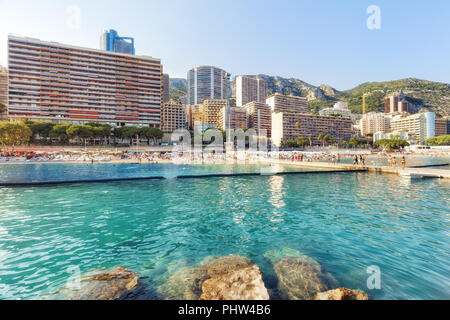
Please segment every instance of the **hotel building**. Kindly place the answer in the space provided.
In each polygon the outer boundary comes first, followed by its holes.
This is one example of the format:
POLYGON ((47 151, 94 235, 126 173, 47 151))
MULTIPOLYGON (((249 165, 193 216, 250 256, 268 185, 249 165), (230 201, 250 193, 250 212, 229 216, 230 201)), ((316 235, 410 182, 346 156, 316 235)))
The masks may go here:
POLYGON ((408 133, 409 137, 416 140, 418 142, 423 143, 426 139, 435 137, 435 114, 432 112, 427 112, 406 116, 400 115, 393 118, 391 122, 391 129, 395 131, 408 133))
POLYGON ((320 144, 318 137, 320 133, 324 133, 337 140, 349 140, 352 134, 352 121, 348 118, 310 114, 286 112, 272 113, 272 141, 275 146, 280 146, 283 141, 295 140, 299 137, 312 138, 313 143, 320 144))
POLYGON ((9 36, 8 42, 9 58, 9 103, 8 110, 10 118, 17 121, 30 120, 50 121, 65 123, 78 123, 95 122, 121 126, 125 125, 160 126, 160 115, 162 88, 162 66, 159 59, 78 47, 28 38, 9 36))
POLYGON ((370 113, 364 115, 360 121, 359 126, 360 127, 361 135, 365 136, 369 134, 374 134, 378 132, 386 132, 390 131, 391 127, 390 125, 391 121, 390 117, 383 113, 370 112, 370 113))
POLYGON ((100 48, 103 50, 113 52, 135 55, 134 38, 128 37, 120 37, 115 30, 112 29, 104 32, 101 36, 100 41, 100 48))
POLYGON ((277 93, 272 95, 266 99, 266 104, 270 106, 272 112, 293 112, 306 113, 308 112, 307 99, 303 97, 292 96, 284 95, 277 93))
POLYGON ((226 111, 227 104, 227 100, 223 99, 205 99, 203 102, 203 123, 205 126, 212 127, 220 127, 221 124, 220 117, 221 112, 224 107, 226 111))
POLYGON ((272 115, 270 107, 266 104, 253 101, 242 106, 247 110, 248 120, 247 124, 247 128, 254 128, 258 135, 260 135, 260 130, 266 130, 268 138, 271 134, 272 120, 272 115))
POLYGON ((228 85, 229 77, 228 73, 221 69, 211 66, 201 66, 189 70, 187 76, 187 103, 191 105, 202 104, 205 99, 228 99, 228 85))
MULTIPOLYGON (((245 108, 239 107, 231 107, 230 110, 229 121, 230 119, 230 129, 246 129, 247 127, 247 111, 245 108)), ((220 112, 219 120, 219 124, 218 128, 221 130, 226 130, 228 129, 227 122, 228 124, 227 113, 227 109, 225 106, 220 112)))
POLYGON ((0 67, 0 104, 4 106, 5 109, 3 113, 0 110, 0 121, 8 120, 7 119, 7 109, 6 109, 8 105, 8 73, 7 69, 1 66, 0 67))
POLYGON ((267 96, 267 83, 265 80, 257 78, 253 78, 245 76, 238 76, 236 79, 236 106, 240 107, 245 105, 248 103, 253 101, 261 103, 265 103, 267 96))
POLYGON ((186 113, 185 109, 182 104, 178 102, 171 101, 163 104, 161 110, 161 128, 163 132, 167 133, 171 133, 178 129, 187 129, 187 120, 186 113))

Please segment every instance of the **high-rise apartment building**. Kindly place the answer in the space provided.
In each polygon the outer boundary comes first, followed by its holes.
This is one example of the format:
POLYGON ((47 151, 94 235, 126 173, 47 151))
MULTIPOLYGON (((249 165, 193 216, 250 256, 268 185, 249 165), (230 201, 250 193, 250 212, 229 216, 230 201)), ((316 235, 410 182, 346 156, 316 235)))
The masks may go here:
POLYGON ((205 99, 228 99, 228 89, 229 75, 224 70, 211 66, 201 66, 189 70, 187 76, 187 103, 191 105, 202 104, 205 99))
POLYGON ((278 112, 276 113, 272 113, 272 141, 275 146, 281 146, 282 141, 290 141, 295 140, 299 137, 303 137, 307 139, 310 137, 314 144, 320 144, 318 137, 320 133, 328 134, 330 138, 334 138, 337 140, 349 140, 352 134, 352 121, 348 118, 310 114, 287 112, 278 112))
POLYGON ((423 143, 426 139, 435 137, 435 124, 436 126, 435 116, 434 112, 427 112, 407 116, 399 115, 392 118, 391 125, 391 129, 395 131, 403 132, 408 133, 409 137, 414 139, 418 142, 423 143))
POLYGON ((401 90, 400 92, 392 94, 385 99, 385 113, 405 113, 409 112, 409 103, 405 99, 404 93, 401 90))
POLYGON ((161 128, 163 132, 167 133, 171 133, 178 129, 187 129, 187 120, 186 111, 182 104, 174 101, 170 101, 163 104, 161 110, 161 128))
POLYGON ((163 85, 162 102, 164 103, 168 102, 170 99, 170 76, 167 74, 163 74, 163 85))
POLYGON ((254 102, 255 101, 248 103, 243 106, 247 111, 248 117, 247 127, 255 130, 258 135, 261 135, 260 131, 265 130, 269 138, 271 134, 272 118, 271 107, 264 103, 254 102))
POLYGON ((225 99, 205 99, 203 102, 203 124, 209 127, 220 127, 221 123, 219 119, 220 115, 222 109, 227 107, 227 100, 225 99))
POLYGON ((112 30, 106 31, 102 34, 100 40, 100 47, 102 50, 119 53, 135 55, 134 38, 128 37, 120 37, 116 30, 110 29, 112 30))
POLYGON ((8 73, 7 69, 1 66, 0 67, 0 121, 7 120, 7 115, 8 95, 8 73))
POLYGON ((308 111, 307 99, 303 97, 300 97, 288 95, 284 95, 277 93, 270 96, 266 99, 266 104, 270 106, 272 112, 290 112, 307 113, 308 111))
POLYGON ((236 106, 241 107, 248 103, 253 101, 261 103, 265 103, 267 96, 267 82, 262 79, 245 76, 237 76, 236 79, 236 106))
POLYGON ((114 125, 126 125, 159 126, 162 88, 162 66, 160 60, 151 57, 130 55, 67 45, 14 36, 9 36, 8 44, 9 56, 9 104, 8 109, 10 118, 14 120, 35 120, 74 123, 96 122, 114 125))
POLYGON ((390 129, 391 118, 383 113, 379 113, 371 112, 364 115, 360 121, 360 125, 361 135, 365 136, 369 134, 374 134, 378 132, 382 132, 384 133, 389 131, 390 129))
POLYGON ((219 117, 219 129, 224 130, 233 129, 231 130, 242 129, 247 129, 247 109, 240 107, 231 107, 229 115, 228 115, 226 106, 221 111, 219 117), (231 123, 228 127, 228 120, 231 123))

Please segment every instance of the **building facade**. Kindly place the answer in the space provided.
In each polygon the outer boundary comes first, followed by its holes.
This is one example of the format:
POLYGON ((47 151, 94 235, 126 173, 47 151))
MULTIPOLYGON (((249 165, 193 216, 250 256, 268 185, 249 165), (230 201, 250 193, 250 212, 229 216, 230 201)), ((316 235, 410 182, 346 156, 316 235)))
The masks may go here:
POLYGON ((187 103, 191 105, 202 104, 205 99, 228 99, 228 89, 229 75, 224 70, 211 66, 201 66, 189 70, 187 76, 187 103))
POLYGON ((402 91, 401 92, 392 94, 389 96, 385 98, 385 113, 408 113, 409 111, 409 105, 408 101, 405 100, 405 97, 402 91))
POLYGON ((270 106, 264 103, 256 102, 252 102, 248 103, 243 106, 247 111, 248 120, 247 124, 247 128, 253 128, 257 133, 259 137, 261 135, 260 131, 266 130, 267 137, 271 137, 272 115, 271 111, 270 106))
POLYGON ((166 133, 171 133, 178 129, 187 129, 187 120, 186 111, 182 104, 178 102, 171 101, 163 104, 161 110, 161 130, 166 133))
POLYGON ((237 76, 236 79, 236 106, 241 107, 248 103, 253 101, 261 103, 265 103, 267 96, 267 83, 265 80, 257 78, 253 78, 245 76, 237 76))
POLYGON ((240 107, 231 107, 230 110, 229 119, 227 117, 227 108, 225 107, 221 109, 219 119, 219 124, 218 128, 221 130, 227 130, 228 128, 227 123, 228 125, 228 120, 231 122, 229 128, 233 130, 240 129, 247 129, 247 109, 240 107))
POLYGON ((188 105, 186 106, 188 123, 190 129, 194 128, 196 123, 198 123, 203 126, 203 107, 202 103, 197 105, 188 105))
POLYGON ((164 103, 169 102, 170 98, 170 76, 167 74, 163 74, 163 85, 162 102, 164 103))
POLYGON ((350 119, 339 117, 287 112, 278 112, 272 114, 272 141, 275 146, 281 146, 282 142, 285 141, 295 140, 299 137, 303 137, 307 139, 310 137, 314 144, 320 144, 318 137, 320 133, 324 133, 337 140, 349 140, 352 134, 352 123, 350 119))
POLYGON ((292 96, 284 95, 277 93, 272 95, 266 99, 266 104, 270 106, 272 112, 290 112, 307 113, 308 111, 307 99, 303 97, 292 96))
POLYGON ((372 113, 365 114, 360 121, 359 126, 361 131, 361 135, 365 136, 369 134, 374 134, 378 132, 387 132, 391 130, 390 123, 390 117, 383 113, 379 113, 371 112, 372 113))
POLYGON ((448 129, 447 127, 448 123, 448 119, 446 118, 437 118, 436 116, 435 121, 435 136, 447 135, 448 129))
POLYGON ((9 36, 8 42, 9 62, 9 101, 8 110, 10 118, 17 121, 29 120, 50 121, 61 123, 81 123, 94 122, 120 126, 127 125, 160 126, 160 119, 162 87, 162 66, 160 60, 151 57, 130 55, 72 46, 20 37, 9 36))
POLYGON ((104 32, 101 36, 100 41, 100 46, 101 50, 120 53, 135 55, 134 38, 128 37, 120 37, 115 30, 112 29, 104 32))
POLYGON ((222 109, 227 107, 227 100, 225 99, 205 99, 203 102, 203 124, 206 126, 211 127, 215 127, 217 128, 221 126, 220 116, 222 109))
POLYGON ((425 112, 427 113, 422 113, 405 116, 400 115, 393 118, 391 122, 391 129, 395 131, 408 133, 409 137, 416 140, 417 142, 424 143, 426 139, 433 138, 435 135, 435 114, 432 112, 425 112))
POLYGON ((7 116, 8 96, 8 73, 7 69, 1 66, 0 67, 0 104, 1 104, 0 108, 3 108, 3 113, 1 109, 0 112, 0 121, 4 121, 7 120, 7 116))

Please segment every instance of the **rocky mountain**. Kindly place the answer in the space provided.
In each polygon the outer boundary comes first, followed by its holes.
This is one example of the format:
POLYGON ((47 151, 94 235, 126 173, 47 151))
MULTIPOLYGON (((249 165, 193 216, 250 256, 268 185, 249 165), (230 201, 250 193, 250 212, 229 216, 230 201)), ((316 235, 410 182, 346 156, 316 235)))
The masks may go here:
MULTIPOLYGON (((310 108, 312 112, 317 112, 321 109, 331 106, 338 101, 347 101, 351 110, 355 113, 362 113, 362 96, 366 93, 366 99, 367 111, 384 111, 384 98, 388 95, 402 90, 410 104, 410 111, 413 113, 418 112, 424 109, 434 111, 440 116, 450 116, 450 84, 411 78, 393 81, 381 82, 372 82, 364 83, 350 90, 340 91, 326 84, 315 86, 298 79, 260 74, 249 76, 261 78, 267 81, 269 94, 278 93, 290 95, 306 97, 310 108)), ((186 79, 171 79, 171 86, 175 90, 174 95, 177 96, 182 92, 186 92, 186 79)), ((231 85, 233 96, 235 96, 235 82, 233 81, 231 85)))

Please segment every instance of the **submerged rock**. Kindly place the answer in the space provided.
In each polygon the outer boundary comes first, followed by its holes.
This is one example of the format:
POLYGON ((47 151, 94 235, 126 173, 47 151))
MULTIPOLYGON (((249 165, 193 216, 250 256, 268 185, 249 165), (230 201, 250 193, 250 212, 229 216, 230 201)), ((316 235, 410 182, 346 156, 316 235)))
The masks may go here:
POLYGON ((281 299, 298 300, 309 300, 314 298, 317 293, 329 290, 335 283, 334 279, 330 274, 325 272, 320 264, 316 261, 308 257, 304 256, 299 258, 289 257, 285 257, 274 264, 274 270, 278 278, 278 291, 281 299))
POLYGON ((366 293, 356 290, 349 289, 345 288, 340 288, 332 290, 331 290, 324 292, 317 293, 314 299, 317 300, 368 300, 371 298, 366 293))
POLYGON ((170 275, 169 279, 163 285, 158 288, 159 291, 166 300, 196 300, 201 299, 205 300, 214 299, 236 300, 253 299, 268 299, 268 294, 263 282, 261 274, 257 265, 250 260, 246 258, 234 255, 218 258, 209 257, 205 259, 195 267, 184 268, 170 275))
POLYGON ((303 254, 298 251, 294 249, 288 248, 282 248, 284 249, 275 250, 271 250, 267 251, 264 255, 265 258, 273 264, 285 257, 290 257, 299 258, 304 256, 303 254))
POLYGON ((123 298, 124 296, 137 287, 139 278, 137 274, 123 267, 118 267, 103 273, 86 276, 81 279, 80 288, 79 290, 74 290, 67 295, 64 299, 69 300, 114 300, 123 298))
POLYGON ((215 260, 208 265, 208 274, 211 278, 203 282, 201 300, 269 300, 269 295, 263 281, 261 273, 257 265, 250 261, 249 259, 237 256, 229 256, 215 260))

